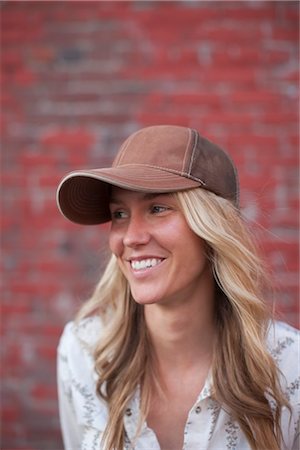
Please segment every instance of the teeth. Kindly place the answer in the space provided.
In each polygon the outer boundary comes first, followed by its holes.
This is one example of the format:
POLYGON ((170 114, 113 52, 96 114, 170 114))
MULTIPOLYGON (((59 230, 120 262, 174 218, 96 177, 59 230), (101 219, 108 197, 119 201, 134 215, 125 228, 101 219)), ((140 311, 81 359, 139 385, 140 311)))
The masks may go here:
POLYGON ((151 258, 153 259, 148 259, 137 261, 131 261, 131 267, 135 270, 140 270, 153 267, 159 264, 162 260, 163 259, 151 258))

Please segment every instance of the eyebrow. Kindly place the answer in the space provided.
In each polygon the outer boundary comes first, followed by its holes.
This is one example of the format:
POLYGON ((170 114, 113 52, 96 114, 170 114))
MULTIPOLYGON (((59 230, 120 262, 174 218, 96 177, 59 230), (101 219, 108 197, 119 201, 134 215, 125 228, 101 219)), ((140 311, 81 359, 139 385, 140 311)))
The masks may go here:
MULTIPOLYGON (((146 193, 141 196, 141 200, 151 200, 159 196, 165 196, 170 194, 168 193, 163 193, 157 192, 159 193, 146 193)), ((111 196, 109 203, 120 203, 123 201, 120 199, 116 196, 111 196)))

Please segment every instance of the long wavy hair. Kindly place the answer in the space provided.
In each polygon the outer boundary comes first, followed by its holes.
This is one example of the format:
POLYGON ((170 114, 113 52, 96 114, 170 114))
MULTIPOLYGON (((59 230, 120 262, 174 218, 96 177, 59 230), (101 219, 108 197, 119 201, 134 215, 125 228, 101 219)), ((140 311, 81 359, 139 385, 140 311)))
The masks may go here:
MULTIPOLYGON (((280 450, 282 438, 280 424, 281 410, 283 406, 290 407, 281 389, 278 370, 266 347, 265 341, 270 321, 270 315, 268 305, 263 301, 266 271, 258 255, 254 241, 240 212, 231 202, 200 188, 196 188, 174 194, 190 228, 207 243, 207 256, 211 263, 216 285, 216 319, 218 336, 214 350, 212 366, 213 397, 239 424, 253 450, 280 450)), ((78 320, 93 314, 100 314, 104 327, 104 332, 95 350, 95 365, 98 376, 97 393, 108 403, 109 419, 103 437, 106 450, 121 450, 124 445, 125 433, 123 419, 127 405, 136 390, 140 389, 141 402, 140 427, 147 416, 152 389, 159 388, 159 381, 156 377, 152 358, 151 345, 144 319, 143 307, 133 300, 127 281, 119 269, 116 258, 112 256, 102 277, 91 298, 80 310, 78 320)))

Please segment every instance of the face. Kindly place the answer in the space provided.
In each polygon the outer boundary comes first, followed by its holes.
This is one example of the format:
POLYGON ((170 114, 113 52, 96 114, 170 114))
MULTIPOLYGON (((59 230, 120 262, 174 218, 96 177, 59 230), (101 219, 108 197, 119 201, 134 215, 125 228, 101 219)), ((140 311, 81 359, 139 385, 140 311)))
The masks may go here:
POLYGON ((212 277, 210 267, 206 258, 204 241, 191 230, 178 206, 176 199, 170 194, 147 194, 125 190, 113 187, 110 205, 112 220, 109 241, 111 250, 117 258, 121 270, 129 283, 132 295, 136 302, 144 304, 180 302, 198 295, 199 290, 208 277, 212 277))

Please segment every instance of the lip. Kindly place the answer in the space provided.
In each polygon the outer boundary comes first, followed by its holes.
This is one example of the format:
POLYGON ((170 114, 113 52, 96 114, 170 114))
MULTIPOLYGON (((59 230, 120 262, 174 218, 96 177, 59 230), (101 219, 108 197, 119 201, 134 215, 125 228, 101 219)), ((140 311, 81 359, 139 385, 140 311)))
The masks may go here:
POLYGON ((135 255, 130 255, 124 258, 127 262, 135 261, 139 261, 149 259, 167 259, 164 257, 159 255, 149 254, 144 254, 146 255, 141 255, 133 256, 135 255))

